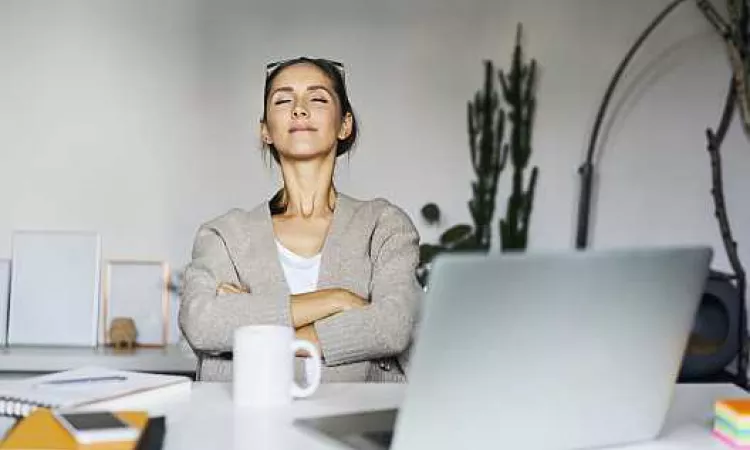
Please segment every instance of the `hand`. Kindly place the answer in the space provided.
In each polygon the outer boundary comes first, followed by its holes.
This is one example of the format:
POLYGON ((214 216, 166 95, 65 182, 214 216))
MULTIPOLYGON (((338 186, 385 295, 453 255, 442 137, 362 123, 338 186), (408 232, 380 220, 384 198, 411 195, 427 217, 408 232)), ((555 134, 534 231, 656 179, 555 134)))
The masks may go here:
POLYGON ((325 318, 354 308, 358 308, 366 306, 367 302, 361 298, 347 290, 335 288, 333 289, 325 289, 307 293, 291 295, 291 308, 293 324, 295 328, 299 328, 308 325, 325 318))
POLYGON ((223 293, 228 294, 249 293, 249 290, 243 287, 231 283, 221 282, 217 287, 216 293, 218 294, 223 293))
MULTIPOLYGON (((317 334, 313 325, 307 325, 302 327, 295 330, 295 335, 297 339, 302 339, 310 342, 317 348, 319 352, 321 351, 319 342, 317 334)), ((297 357, 309 357, 311 356, 307 351, 303 350, 299 350, 295 353, 297 357)))
POLYGON ((341 312, 345 311, 358 308, 362 308, 368 306, 369 302, 348 290, 344 289, 336 289, 337 304, 341 312))

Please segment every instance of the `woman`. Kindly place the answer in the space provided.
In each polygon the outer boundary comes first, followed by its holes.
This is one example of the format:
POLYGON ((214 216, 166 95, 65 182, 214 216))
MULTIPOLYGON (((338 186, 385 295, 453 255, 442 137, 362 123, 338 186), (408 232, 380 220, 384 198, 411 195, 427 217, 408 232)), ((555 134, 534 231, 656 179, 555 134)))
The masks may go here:
MULTIPOLYGON (((231 363, 220 355, 231 350, 233 329, 252 324, 277 324, 295 327, 297 336, 317 344, 324 358, 323 381, 404 381, 406 356, 422 292, 415 277, 419 237, 414 225, 402 210, 383 199, 360 201, 336 191, 333 185, 335 160, 349 151, 357 138, 357 124, 345 87, 341 67, 329 60, 298 58, 269 66, 264 93, 264 111, 260 131, 264 144, 280 167, 284 185, 272 199, 248 211, 234 209, 200 227, 195 238, 192 261, 186 269, 179 322, 187 341, 198 355, 206 355, 199 368, 201 380, 225 380, 231 378, 231 363)), ((297 371, 301 366, 301 358, 297 358, 297 371)))

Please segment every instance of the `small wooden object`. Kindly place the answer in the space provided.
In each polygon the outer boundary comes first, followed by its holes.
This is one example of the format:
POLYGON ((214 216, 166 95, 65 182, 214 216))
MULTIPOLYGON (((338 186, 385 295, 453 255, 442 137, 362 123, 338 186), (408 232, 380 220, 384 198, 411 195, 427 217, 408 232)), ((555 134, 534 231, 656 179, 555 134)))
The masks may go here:
POLYGON ((109 333, 109 341, 117 351, 122 349, 133 350, 136 344, 137 332, 133 319, 129 317, 115 317, 111 323, 109 333))

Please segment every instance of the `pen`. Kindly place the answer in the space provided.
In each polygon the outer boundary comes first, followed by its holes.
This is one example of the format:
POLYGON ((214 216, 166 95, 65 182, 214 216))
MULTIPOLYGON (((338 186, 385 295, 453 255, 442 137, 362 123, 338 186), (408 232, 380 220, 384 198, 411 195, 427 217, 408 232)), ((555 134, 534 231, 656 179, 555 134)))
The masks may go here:
POLYGON ((118 375, 116 376, 87 377, 69 379, 51 380, 42 382, 39 384, 50 385, 59 385, 68 384, 87 383, 107 381, 124 381, 128 378, 118 375))

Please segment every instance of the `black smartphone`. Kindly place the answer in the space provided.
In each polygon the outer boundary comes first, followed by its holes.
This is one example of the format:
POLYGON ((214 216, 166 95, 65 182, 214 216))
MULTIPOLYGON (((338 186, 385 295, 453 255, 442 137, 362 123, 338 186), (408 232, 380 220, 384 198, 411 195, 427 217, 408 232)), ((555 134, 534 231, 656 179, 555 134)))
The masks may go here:
POLYGON ((64 412, 54 411, 54 415, 64 428, 74 437, 77 442, 87 444, 101 442, 124 441, 132 441, 138 439, 140 431, 124 421, 111 412, 107 411, 96 411, 64 412))

